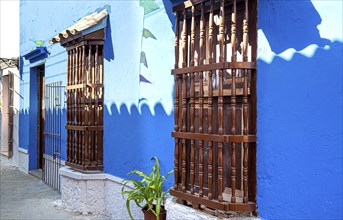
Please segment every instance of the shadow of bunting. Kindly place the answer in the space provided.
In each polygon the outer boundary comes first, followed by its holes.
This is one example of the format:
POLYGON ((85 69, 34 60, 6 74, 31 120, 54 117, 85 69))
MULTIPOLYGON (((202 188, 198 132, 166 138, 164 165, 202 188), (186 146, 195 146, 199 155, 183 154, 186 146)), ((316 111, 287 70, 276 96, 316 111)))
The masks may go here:
POLYGON ((171 135, 175 138, 174 168, 175 184, 170 193, 196 208, 207 208, 228 211, 256 211, 256 205, 256 66, 257 4, 256 0, 234 1, 212 1, 188 1, 174 7, 176 18, 175 45, 175 67, 172 71, 175 80, 174 97, 174 130, 171 135))

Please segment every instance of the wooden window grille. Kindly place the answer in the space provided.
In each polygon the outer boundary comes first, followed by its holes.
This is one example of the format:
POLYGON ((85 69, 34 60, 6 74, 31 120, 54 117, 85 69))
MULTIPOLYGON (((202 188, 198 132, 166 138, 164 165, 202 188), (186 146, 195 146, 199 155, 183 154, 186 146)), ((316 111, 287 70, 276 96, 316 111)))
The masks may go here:
POLYGON ((104 89, 103 85, 104 71, 104 30, 102 29, 96 32, 76 39, 61 41, 61 45, 67 46, 68 57, 67 86, 66 85, 67 97, 67 154, 66 165, 79 170, 86 171, 98 170, 103 172, 103 107, 104 89))
POLYGON ((257 0, 252 0, 198 0, 185 2, 173 8, 176 15, 175 48, 175 67, 172 71, 175 80, 174 97, 174 130, 171 135, 175 138, 174 170, 175 182, 171 194, 198 209, 206 208, 227 211, 256 211, 256 183, 256 72, 257 0))

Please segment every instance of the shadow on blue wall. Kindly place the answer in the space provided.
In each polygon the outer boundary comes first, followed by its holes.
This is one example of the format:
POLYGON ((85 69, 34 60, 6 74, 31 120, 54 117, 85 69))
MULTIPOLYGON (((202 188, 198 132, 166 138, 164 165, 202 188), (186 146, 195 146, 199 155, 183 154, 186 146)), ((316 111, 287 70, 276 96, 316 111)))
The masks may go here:
POLYGON ((27 150, 28 150, 29 146, 29 138, 28 134, 27 129, 24 128, 29 128, 29 110, 27 109, 23 109, 19 111, 19 120, 20 124, 19 131, 19 137, 20 143, 19 147, 23 148, 27 150))
POLYGON ((320 47, 328 45, 329 49, 318 48, 314 55, 309 58, 296 53, 291 61, 287 61, 276 56, 271 64, 262 61, 258 61, 258 156, 258 206, 261 217, 269 219, 342 219, 342 101, 342 43, 338 42, 331 43, 329 40, 320 38, 317 26, 322 20, 310 1, 259 1, 259 26, 265 34, 274 52, 281 52, 289 48, 302 49, 311 44, 316 44, 320 47))
POLYGON ((278 54, 289 48, 293 48, 297 50, 301 50, 311 44, 316 44, 321 47, 330 42, 326 39, 320 38, 319 32, 317 27, 321 22, 321 18, 314 7, 310 0, 296 1, 278 1, 266 0, 264 1, 259 1, 258 12, 259 15, 258 20, 258 25, 264 32, 274 52, 278 54))
POLYGON ((115 59, 113 47, 111 25, 111 21, 110 16, 109 14, 107 20, 106 35, 104 45, 104 58, 108 61, 114 60, 115 59))
POLYGON ((172 7, 182 3, 185 1, 183 0, 162 0, 167 14, 170 21, 171 22, 173 31, 175 32, 175 15, 172 11, 172 7))
MULTIPOLYGON (((170 134, 173 129, 173 115, 167 115, 162 105, 158 104, 154 107, 155 115, 152 115, 148 106, 143 103, 140 114, 136 106, 131 106, 130 113, 125 105, 120 106, 120 113, 117 109, 117 106, 113 104, 111 107, 111 114, 105 107, 104 118, 104 146, 106 146, 104 150, 104 156, 105 172, 122 178, 126 178, 128 172, 134 169, 142 170, 149 173, 154 162, 150 162, 150 158, 155 155, 159 158, 161 165, 161 170, 162 174, 166 174, 171 169, 173 169, 173 161, 174 141, 170 134)), ((173 182, 172 175, 167 183, 165 187, 170 187, 173 182)))
MULTIPOLYGON (((29 109, 23 109, 19 111, 19 119, 20 123, 19 132, 19 137, 20 143, 19 147, 28 150, 31 156, 30 160, 29 169, 32 170, 36 169, 36 163, 37 157, 35 156, 37 153, 37 126, 37 116, 29 112, 37 110, 36 104, 29 109)), ((61 150, 61 159, 64 160, 66 159, 66 131, 65 127, 66 121, 66 110, 64 107, 61 111, 61 128, 60 126, 61 132, 61 140, 60 144, 61 150)), ((52 155, 52 148, 50 149, 46 146, 44 154, 52 155)))
POLYGON ((20 56, 19 59, 19 74, 21 80, 23 75, 23 70, 24 60, 22 56, 20 56))

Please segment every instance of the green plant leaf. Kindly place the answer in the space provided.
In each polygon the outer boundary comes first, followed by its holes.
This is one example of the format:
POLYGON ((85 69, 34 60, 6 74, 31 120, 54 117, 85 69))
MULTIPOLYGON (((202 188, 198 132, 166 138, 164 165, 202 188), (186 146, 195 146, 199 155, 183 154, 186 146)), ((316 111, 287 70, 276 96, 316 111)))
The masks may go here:
POLYGON ((148 38, 152 38, 156 40, 157 40, 155 36, 151 33, 151 31, 145 28, 143 28, 143 37, 147 39, 148 38))
POLYGON ((153 158, 155 161, 155 166, 152 168, 156 169, 156 172, 157 176, 160 176, 160 167, 158 159, 156 156, 153 156, 152 160, 153 158))
POLYGON ((165 178, 166 180, 170 175, 170 174, 174 172, 174 170, 170 170, 167 174, 165 178))
POLYGON ((131 213, 130 208, 130 200, 126 200, 126 207, 128 211, 129 217, 130 215, 131 220, 135 220, 134 219, 131 213))
POLYGON ((140 171, 136 170, 132 170, 134 171, 131 171, 127 174, 133 174, 133 173, 138 175, 144 178, 148 178, 148 176, 144 173, 140 171))
POLYGON ((142 208, 145 207, 150 211, 153 212, 156 217, 159 218, 159 214, 161 210, 161 205, 165 197, 169 190, 163 192, 163 184, 166 179, 174 170, 169 171, 166 177, 161 175, 160 170, 160 165, 158 160, 155 156, 150 159, 154 160, 154 166, 152 166, 151 171, 149 175, 137 170, 133 170, 127 174, 136 174, 142 178, 139 180, 131 179, 129 178, 123 181, 124 185, 122 189, 122 196, 127 195, 126 202, 127 207, 131 220, 132 218, 130 207, 130 201, 134 201, 137 206, 142 208), (134 185, 133 189, 129 187, 125 188, 129 183, 134 185), (141 205, 144 201, 147 202, 143 206, 141 205))
POLYGON ((157 198, 156 203, 156 214, 157 220, 159 220, 159 216, 161 207, 161 203, 162 199, 161 198, 157 198))

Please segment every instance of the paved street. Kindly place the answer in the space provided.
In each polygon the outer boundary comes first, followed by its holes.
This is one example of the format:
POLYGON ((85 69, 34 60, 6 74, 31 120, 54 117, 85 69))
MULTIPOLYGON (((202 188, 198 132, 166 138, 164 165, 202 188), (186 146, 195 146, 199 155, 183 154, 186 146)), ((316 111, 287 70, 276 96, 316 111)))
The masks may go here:
POLYGON ((40 180, 30 175, 23 173, 16 168, 7 166, 0 165, 0 220, 7 219, 104 219, 103 217, 87 215, 83 215, 65 210, 60 205, 60 195, 58 192, 46 185, 40 180))

